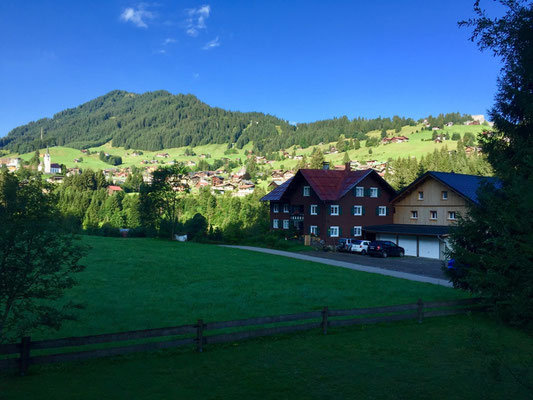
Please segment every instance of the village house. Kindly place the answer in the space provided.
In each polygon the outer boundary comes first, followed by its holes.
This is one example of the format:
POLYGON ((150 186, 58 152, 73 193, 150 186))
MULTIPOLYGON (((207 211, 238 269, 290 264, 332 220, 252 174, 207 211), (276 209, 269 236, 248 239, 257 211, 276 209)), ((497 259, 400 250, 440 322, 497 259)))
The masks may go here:
POLYGON ((392 224, 384 224, 363 227, 366 237, 392 241, 405 249, 405 255, 424 257, 439 259, 444 259, 450 226, 456 223, 459 215, 466 215, 469 203, 477 203, 477 190, 481 182, 487 180, 496 183, 497 179, 470 175, 429 171, 416 180, 394 197, 390 202, 394 210, 392 224))
POLYGON ((111 185, 107 187, 108 195, 111 195, 116 193, 122 191, 122 188, 119 186, 111 185))
POLYGON ((293 229, 299 234, 311 234, 324 240, 327 245, 335 245, 340 237, 363 238, 363 228, 368 225, 387 224, 392 224, 392 211, 389 200, 397 194, 390 185, 372 169, 356 171, 352 171, 348 163, 343 171, 324 169, 320 170, 306 169, 299 170, 294 177, 279 186, 260 200, 270 202, 270 221, 272 230, 286 230, 293 229))

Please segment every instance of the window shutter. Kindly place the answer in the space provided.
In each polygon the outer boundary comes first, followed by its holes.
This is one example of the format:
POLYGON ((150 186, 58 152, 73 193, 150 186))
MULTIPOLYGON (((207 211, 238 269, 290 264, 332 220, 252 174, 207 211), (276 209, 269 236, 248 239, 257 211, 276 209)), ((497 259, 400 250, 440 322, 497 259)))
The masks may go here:
POLYGON ((377 188, 377 197, 380 197, 381 191, 381 189, 379 188, 377 188))
POLYGON ((369 197, 370 195, 370 190, 369 188, 365 188, 364 191, 364 195, 365 197, 369 197))
POLYGON ((331 237, 331 230, 329 227, 327 231, 327 236, 330 237, 331 237))
POLYGON ((311 216, 312 212, 312 207, 310 204, 309 209, 309 213, 311 216))
POLYGON ((342 215, 342 208, 340 204, 338 207, 339 212, 337 213, 340 215, 342 215))
POLYGON ((389 214, 389 207, 384 208, 386 209, 385 215, 388 216, 389 214))
POLYGON ((353 193, 354 197, 356 197, 356 193, 357 191, 355 186, 353 189, 353 193))
POLYGON ((330 216, 331 214, 331 205, 328 206, 329 214, 330 216))
POLYGON ((342 228, 339 226, 338 230, 339 236, 340 237, 342 237, 342 228))
POLYGON ((317 205, 316 210, 316 214, 319 215, 320 213, 320 205, 317 205))
POLYGON ((355 215, 355 205, 353 205, 352 208, 352 215, 355 215))
POLYGON ((362 206, 362 215, 365 215, 365 208, 366 207, 362 206))
POLYGON ((316 233, 317 231, 316 235, 319 236, 320 234, 320 230, 317 226, 316 233))
POLYGON ((379 207, 376 207, 376 215, 379 215, 379 207))
POLYGON ((351 235, 354 236, 355 236, 355 227, 352 227, 351 230, 351 235))

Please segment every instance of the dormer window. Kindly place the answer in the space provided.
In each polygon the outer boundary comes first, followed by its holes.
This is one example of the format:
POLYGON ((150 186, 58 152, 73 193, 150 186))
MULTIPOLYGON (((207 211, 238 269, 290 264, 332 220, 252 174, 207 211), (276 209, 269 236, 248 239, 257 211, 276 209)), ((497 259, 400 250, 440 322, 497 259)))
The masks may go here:
POLYGON ((310 195, 310 190, 311 190, 310 186, 304 186, 303 189, 303 196, 305 197, 309 197, 310 195))

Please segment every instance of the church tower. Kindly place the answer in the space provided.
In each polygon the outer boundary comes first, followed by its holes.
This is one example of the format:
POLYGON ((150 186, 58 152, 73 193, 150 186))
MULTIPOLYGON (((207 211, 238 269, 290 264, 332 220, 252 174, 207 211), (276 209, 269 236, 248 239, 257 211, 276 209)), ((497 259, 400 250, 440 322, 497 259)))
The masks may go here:
POLYGON ((44 173, 49 174, 51 173, 51 158, 48 147, 47 146, 47 150, 44 156, 44 173))

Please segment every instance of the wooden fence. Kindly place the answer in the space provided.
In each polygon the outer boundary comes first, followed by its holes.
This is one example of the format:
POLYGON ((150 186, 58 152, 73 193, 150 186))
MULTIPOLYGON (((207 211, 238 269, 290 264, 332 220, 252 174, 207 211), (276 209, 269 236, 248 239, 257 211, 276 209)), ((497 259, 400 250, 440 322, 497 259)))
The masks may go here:
POLYGON ((17 368, 22 376, 26 373, 30 365, 80 360, 120 355, 129 353, 164 349, 195 345, 198 352, 202 352, 205 345, 209 344, 233 342, 252 338, 282 334, 319 328, 326 335, 329 327, 335 327, 378 323, 413 319, 421 323, 423 318, 430 317, 451 315, 484 310, 480 299, 469 299, 424 303, 419 299, 417 303, 391 306, 342 310, 329 310, 327 306, 321 310, 288 315, 261 317, 229 321, 204 323, 201 319, 195 324, 164 328, 132 331, 126 332, 36 341, 31 341, 31 337, 23 337, 19 343, 0 345, 0 357, 6 355, 19 356, 0 360, 0 369, 17 368), (61 348, 68 348, 106 343, 137 341, 150 338, 168 338, 173 336, 172 340, 156 341, 78 351, 72 351, 50 354, 30 355, 31 351, 61 348), (231 328, 233 332, 219 332, 231 328), (235 331, 236 327, 245 329, 235 331), (267 327, 273 324, 278 326, 267 327), (285 324, 294 322, 298 324, 285 324))

